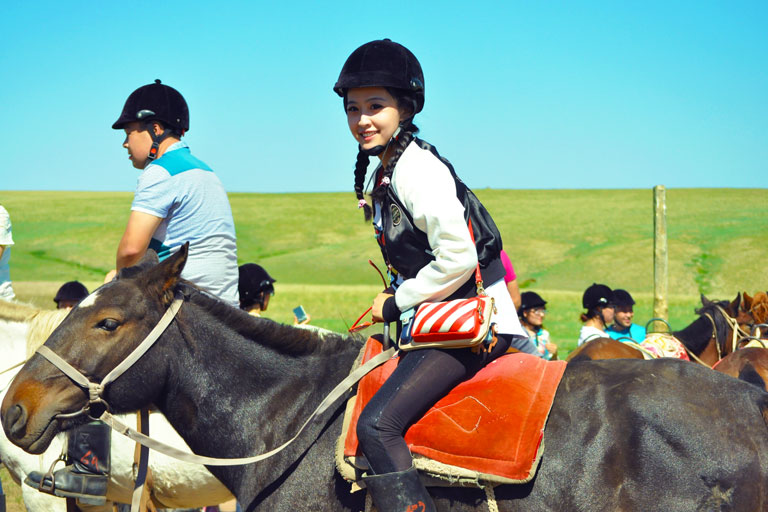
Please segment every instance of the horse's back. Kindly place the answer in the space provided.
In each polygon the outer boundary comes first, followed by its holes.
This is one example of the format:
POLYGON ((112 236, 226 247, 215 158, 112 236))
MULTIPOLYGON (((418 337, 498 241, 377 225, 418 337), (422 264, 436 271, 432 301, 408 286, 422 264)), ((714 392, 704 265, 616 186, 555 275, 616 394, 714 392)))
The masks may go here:
POLYGON ((650 361, 628 360, 587 361, 569 364, 560 384, 544 435, 544 456, 530 493, 533 508, 545 506, 565 510, 722 510, 765 510, 768 476, 768 431, 765 418, 768 394, 755 387, 694 364, 672 359, 650 361))
POLYGON ((627 344, 608 337, 592 339, 584 343, 568 356, 567 361, 572 362, 594 360, 627 358, 634 359, 642 359, 644 358, 641 352, 627 344))

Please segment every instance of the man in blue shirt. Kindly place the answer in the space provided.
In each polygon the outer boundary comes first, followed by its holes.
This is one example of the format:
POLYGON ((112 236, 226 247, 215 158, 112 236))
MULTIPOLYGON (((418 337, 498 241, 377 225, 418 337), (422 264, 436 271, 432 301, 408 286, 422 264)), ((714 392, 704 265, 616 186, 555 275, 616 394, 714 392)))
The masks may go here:
POLYGON ((634 315, 633 306, 635 302, 630 294, 626 290, 620 289, 614 289, 614 296, 615 309, 614 318, 614 323, 606 329, 607 334, 613 339, 628 338, 638 343, 644 341, 646 334, 646 329, 639 325, 632 323, 634 315))
MULTIPOLYGON (((219 179, 205 163, 191 155, 188 145, 180 140, 189 128, 189 113, 186 101, 178 91, 158 81, 139 88, 127 98, 120 117, 111 127, 126 132, 123 144, 134 167, 141 170, 127 225, 117 250, 116 268, 107 275, 105 282, 110 281, 120 269, 137 264, 150 248, 156 251, 161 260, 174 253, 186 242, 190 242, 189 255, 181 276, 211 294, 235 307, 239 306, 236 243, 234 223, 227 195, 219 179)), ((70 431, 67 450, 69 465, 53 474, 53 479, 38 472, 29 472, 26 484, 53 495, 81 499, 92 505, 105 502, 110 465, 110 426, 97 421, 86 424, 70 431)))

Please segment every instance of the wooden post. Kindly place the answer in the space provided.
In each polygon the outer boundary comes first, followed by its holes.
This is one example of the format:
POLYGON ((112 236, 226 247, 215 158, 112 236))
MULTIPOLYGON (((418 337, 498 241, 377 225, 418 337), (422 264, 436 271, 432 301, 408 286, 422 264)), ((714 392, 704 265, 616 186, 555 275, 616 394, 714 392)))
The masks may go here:
POLYGON ((653 188, 654 194, 654 294, 653 317, 668 320, 668 254, 667 239, 666 216, 666 193, 664 185, 658 185, 653 188))

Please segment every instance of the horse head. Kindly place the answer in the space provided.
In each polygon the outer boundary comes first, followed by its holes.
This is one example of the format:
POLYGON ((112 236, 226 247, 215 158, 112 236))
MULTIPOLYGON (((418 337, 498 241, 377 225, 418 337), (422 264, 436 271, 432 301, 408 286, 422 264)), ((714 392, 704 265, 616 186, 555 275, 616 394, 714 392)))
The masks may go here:
MULTIPOLYGON (((83 300, 52 333, 43 345, 91 382, 99 383, 133 351, 150 332, 173 300, 174 291, 187 258, 188 245, 184 245, 177 253, 158 264, 156 255, 151 251, 135 266, 121 270, 118 278, 100 287, 83 300)), ((12 382, 0 409, 4 431, 12 442, 30 453, 42 453, 56 434, 84 423, 93 412, 87 409, 93 401, 88 392, 40 353, 36 353, 24 366, 12 382)), ((112 412, 135 410, 151 403, 159 385, 160 373, 143 357, 133 366, 102 391, 101 397, 108 405, 113 401, 120 406, 112 412)))

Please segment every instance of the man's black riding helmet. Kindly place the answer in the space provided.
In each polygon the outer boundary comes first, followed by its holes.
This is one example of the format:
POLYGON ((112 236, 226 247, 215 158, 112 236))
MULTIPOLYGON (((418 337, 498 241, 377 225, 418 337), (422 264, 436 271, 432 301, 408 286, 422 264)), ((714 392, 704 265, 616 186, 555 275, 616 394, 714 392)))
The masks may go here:
POLYGON ((604 306, 614 303, 613 293, 611 289, 606 285, 594 283, 584 291, 582 303, 584 308, 588 310, 598 306, 604 306))
POLYGON ((403 46, 388 39, 372 41, 361 46, 354 51, 345 62, 335 86, 334 90, 339 96, 344 97, 348 89, 362 87, 388 87, 405 90, 411 92, 415 98, 415 108, 414 115, 422 110, 424 103, 424 77, 421 66, 413 53, 403 46))
POLYGON ((613 289, 614 305, 621 307, 625 307, 634 306, 635 302, 630 293, 625 290, 621 289, 613 289))
POLYGON ((157 120, 162 121, 164 125, 183 133, 189 130, 189 112, 187 104, 182 95, 175 88, 162 84, 160 80, 156 78, 155 83, 143 86, 135 90, 126 101, 121 114, 117 121, 112 125, 112 129, 122 129, 125 124, 135 121, 146 121, 157 120))

